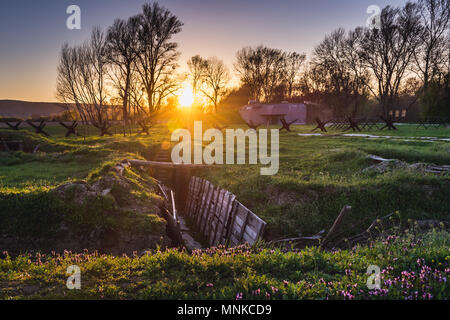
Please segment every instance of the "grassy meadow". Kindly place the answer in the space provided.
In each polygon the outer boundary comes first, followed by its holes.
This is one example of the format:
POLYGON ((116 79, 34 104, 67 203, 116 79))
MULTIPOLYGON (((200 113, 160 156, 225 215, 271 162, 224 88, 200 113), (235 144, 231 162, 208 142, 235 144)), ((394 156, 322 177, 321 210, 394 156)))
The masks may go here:
MULTIPOLYGON (((314 126, 298 126, 290 133, 280 133, 280 168, 278 174, 271 176, 261 176, 256 166, 227 166, 222 169, 211 171, 207 177, 213 182, 226 188, 237 195, 238 199, 261 217, 268 222, 268 231, 274 237, 284 236, 311 235, 323 229, 328 230, 341 209, 345 205, 351 205, 353 208, 344 225, 344 235, 356 234, 369 226, 372 221, 393 212, 398 212, 399 219, 405 222, 409 219, 425 219, 450 220, 450 189, 448 176, 439 176, 413 170, 401 169, 389 171, 382 174, 364 170, 373 164, 367 155, 375 155, 389 159, 397 159, 410 164, 422 162, 444 165, 450 164, 450 143, 445 141, 432 142, 419 139, 368 139, 360 137, 345 137, 340 135, 342 131, 332 130, 324 136, 299 136, 298 134, 310 133, 314 126)), ((394 135, 410 137, 450 137, 449 131, 445 128, 421 129, 417 130, 415 125, 399 126, 399 131, 367 131, 362 133, 377 135, 394 135)))
MULTIPOLYGON (((202 173, 204 177, 234 193, 240 201, 268 223, 266 240, 312 235, 323 229, 328 231, 343 205, 351 205, 352 209, 343 225, 341 236, 347 237, 364 231, 373 220, 394 212, 391 220, 393 236, 387 239, 372 239, 368 244, 328 251, 315 247, 289 251, 261 243, 253 248, 242 246, 234 249, 214 248, 189 253, 180 249, 165 249, 165 245, 146 254, 125 256, 87 252, 1 254, 0 259, 0 299, 40 298, 149 299, 167 298, 248 299, 367 299, 380 298, 413 299, 444 298, 450 296, 445 281, 449 271, 449 233, 444 230, 422 231, 412 227, 415 220, 450 221, 450 189, 448 176, 432 174, 404 167, 394 168, 383 173, 365 169, 373 165, 368 155, 400 160, 408 164, 423 162, 444 165, 450 165, 450 143, 446 141, 427 141, 419 137, 449 138, 450 134, 447 128, 416 129, 415 125, 404 125, 397 131, 367 131, 368 135, 398 135, 405 139, 372 139, 342 136, 340 131, 331 131, 323 136, 298 136, 312 131, 313 126, 293 126, 293 132, 280 134, 280 169, 276 176, 260 176, 259 165, 231 165, 212 168, 202 173), (65 289, 66 267, 75 263, 81 267, 84 284, 81 291, 65 289), (382 290, 367 290, 365 269, 374 263, 383 270, 382 290)), ((170 140, 170 125, 159 125, 152 128, 148 136, 116 134, 112 136, 98 137, 92 127, 90 136, 65 138, 62 127, 48 127, 51 137, 39 136, 27 130, 19 131, 1 130, 2 136, 24 141, 25 147, 40 146, 37 153, 16 152, 0 153, 0 233, 44 237, 53 231, 52 224, 63 216, 79 230, 89 229, 88 224, 133 229, 138 228, 162 238, 164 231, 164 222, 154 211, 136 215, 132 203, 116 208, 123 190, 112 191, 112 197, 106 196, 75 210, 53 196, 52 191, 69 182, 93 183, 104 178, 110 168, 124 158, 153 159, 163 143, 170 140), (86 215, 76 215, 81 209, 86 215)), ((142 206, 153 206, 158 200, 157 191, 151 176, 127 168, 125 178, 135 202, 143 201, 142 206)))
POLYGON ((6 256, 0 260, 0 299, 226 299, 230 300, 315 299, 338 299, 342 300, 361 299, 406 299, 411 300, 446 299, 450 293, 446 282, 450 272, 449 257, 450 236, 446 231, 436 230, 417 236, 412 233, 400 236, 393 235, 384 240, 372 241, 369 246, 358 246, 348 250, 324 251, 317 247, 311 247, 298 251, 286 252, 261 246, 252 247, 244 246, 227 249, 220 247, 188 253, 184 250, 172 249, 153 251, 141 256, 113 256, 87 252, 44 255, 24 255, 13 258, 6 256), (81 268, 82 281, 81 290, 68 290, 65 285, 67 280, 66 267, 75 264, 81 268), (368 289, 366 272, 369 265, 381 266, 381 289, 368 289))

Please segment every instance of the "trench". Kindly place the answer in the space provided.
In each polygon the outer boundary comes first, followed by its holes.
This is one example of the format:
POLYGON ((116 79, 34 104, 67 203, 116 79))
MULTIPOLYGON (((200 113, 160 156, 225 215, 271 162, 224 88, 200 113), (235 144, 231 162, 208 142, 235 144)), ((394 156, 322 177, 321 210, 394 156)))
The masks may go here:
POLYGON ((189 250, 198 249, 204 247, 212 247, 220 245, 232 247, 245 243, 252 245, 263 238, 265 228, 267 224, 255 214, 238 201, 235 195, 219 186, 215 186, 210 182, 197 176, 196 174, 205 167, 192 165, 175 165, 169 160, 170 149, 161 149, 151 161, 130 160, 131 165, 144 167, 148 168, 150 175, 157 179, 160 192, 166 200, 168 207, 164 211, 168 227, 167 233, 172 239, 175 246, 184 246, 189 250))
POLYGON ((18 151, 22 151, 31 153, 34 150, 29 149, 24 146, 24 142, 21 140, 14 140, 0 137, 0 152, 18 151))
MULTIPOLYGON (((198 237, 190 227, 184 216, 185 216, 184 210, 186 201, 189 183, 191 176, 199 171, 186 168, 177 168, 173 169, 165 168, 149 168, 149 174, 158 180, 159 187, 161 195, 165 198, 169 208, 163 208, 164 213, 164 217, 167 222, 167 234, 171 239, 174 246, 183 247, 190 251, 205 248, 199 241, 195 240, 198 237)), ((170 158, 171 148, 160 148, 154 157, 151 158, 152 161, 164 163, 172 163, 170 158)))

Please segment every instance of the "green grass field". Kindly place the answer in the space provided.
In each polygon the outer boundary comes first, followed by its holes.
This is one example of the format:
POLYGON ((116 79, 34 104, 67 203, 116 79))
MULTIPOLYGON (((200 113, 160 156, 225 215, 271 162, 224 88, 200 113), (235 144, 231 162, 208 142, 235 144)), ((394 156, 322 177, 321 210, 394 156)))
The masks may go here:
MULTIPOLYGON (((445 165, 450 165, 450 143, 445 141, 431 141, 407 139, 371 139, 339 136, 340 131, 330 131, 326 136, 299 136, 298 133, 310 133, 312 126, 295 126, 293 132, 280 134, 280 168, 278 174, 273 176, 261 176, 257 165, 231 165, 213 169, 204 175, 213 182, 234 192, 239 200, 268 222, 268 231, 276 236, 292 236, 299 233, 308 234, 329 228, 341 207, 347 204, 354 208, 345 226, 347 233, 358 232, 376 218, 398 210, 402 219, 429 219, 448 220, 450 191, 448 177, 407 170, 394 170, 380 175, 362 171, 371 165, 369 154, 391 159, 397 159, 410 163, 424 162, 445 165)), ((89 174, 105 164, 127 158, 152 158, 159 149, 162 143, 170 140, 170 132, 166 126, 161 125, 151 129, 150 136, 124 136, 120 134, 109 137, 90 136, 85 139, 81 137, 64 138, 64 129, 58 126, 52 127, 52 138, 43 138, 31 133, 25 135, 27 140, 41 143, 41 152, 34 154, 19 153, 5 154, 0 158, 0 190, 18 191, 57 186, 65 181, 86 178, 89 174)), ((417 129, 415 125, 401 125, 398 131, 368 131, 363 133, 379 135, 394 135, 406 137, 450 137, 449 129, 443 128, 417 129)))
MULTIPOLYGON (((403 141, 399 139, 372 139, 338 136, 342 131, 332 131, 324 136, 299 136, 298 133, 311 133, 312 126, 297 126, 292 133, 281 133, 280 138, 280 168, 278 174, 271 176, 261 176, 255 166, 243 166, 231 165, 210 172, 207 177, 215 183, 224 187, 236 194, 239 200, 268 222, 268 230, 276 236, 294 236, 298 234, 309 235, 330 227, 343 205, 351 205, 353 209, 344 226, 345 234, 349 235, 357 233, 368 226, 373 220, 399 210, 401 219, 428 219, 449 220, 450 204, 450 189, 448 176, 438 176, 410 170, 395 170, 381 174, 376 174, 362 171, 373 163, 368 158, 369 154, 391 159, 398 159, 408 163, 424 162, 445 165, 450 165, 450 143, 445 141, 403 141)), ((386 134, 413 137, 450 137, 449 130, 444 128, 415 130, 416 126, 401 126, 397 132, 365 132, 377 135, 386 134)))
MULTIPOLYGON (((259 248, 211 249, 193 254, 171 250, 131 258, 91 254, 56 256, 3 256, 0 260, 0 299, 26 298, 152 298, 187 298, 232 299, 241 293, 244 299, 298 299, 303 298, 326 299, 343 299, 404 298, 419 299, 448 297, 449 293, 443 278, 448 277, 449 267, 448 254, 449 236, 447 231, 418 232, 407 235, 397 230, 399 238, 390 242, 382 239, 374 241, 371 245, 330 252, 314 247, 288 253, 259 244, 259 248), (75 261, 80 264, 85 282, 82 291, 65 290, 65 268, 75 261), (365 269, 373 263, 386 270, 384 291, 367 291, 365 269), (409 276, 413 270, 415 274, 431 272, 438 278, 427 275, 425 290, 421 278, 409 276), (402 290, 400 284, 407 281, 412 289, 402 290), (432 267, 430 272, 424 265, 432 267)), ((395 135, 406 139, 371 139, 341 136, 339 131, 332 131, 323 136, 298 136, 310 132, 313 126, 295 126, 292 133, 280 133, 280 169, 276 176, 260 176, 259 165, 229 165, 210 169, 202 173, 204 177, 236 194, 238 199, 268 223, 266 239, 314 234, 323 229, 328 230, 344 205, 352 205, 352 210, 344 222, 341 237, 350 236, 365 230, 374 219, 395 212, 395 225, 406 229, 416 220, 450 221, 450 189, 448 176, 425 173, 421 171, 398 168, 382 173, 363 170, 372 165, 368 154, 402 161, 408 164, 420 162, 450 165, 450 143, 446 141, 427 141, 419 137, 450 138, 449 128, 418 129, 413 125, 407 125, 394 132, 367 131, 375 135, 395 135)), ((73 181, 96 181, 106 169, 124 158, 152 159, 165 141, 171 141, 168 126, 159 125, 151 129, 150 136, 116 134, 111 137, 97 137, 93 128, 89 137, 66 138, 62 127, 48 127, 51 137, 38 136, 28 130, 18 132, 1 130, 4 137, 23 140, 26 146, 41 146, 35 154, 22 152, 0 153, 0 218, 4 227, 13 220, 19 234, 41 231, 57 217, 59 210, 67 214, 64 203, 55 203, 50 191, 62 184, 73 181)), ((148 198, 151 187, 142 189, 138 186, 147 178, 130 171, 126 177, 134 187, 132 192, 148 198)), ((102 210, 112 207, 103 203, 99 206, 86 207, 87 218, 96 223, 107 217, 102 210)), ((130 211, 114 215, 113 226, 126 224, 130 229, 136 220, 130 211)), ((162 225, 154 214, 153 222, 140 225, 143 229, 160 234, 162 225)))

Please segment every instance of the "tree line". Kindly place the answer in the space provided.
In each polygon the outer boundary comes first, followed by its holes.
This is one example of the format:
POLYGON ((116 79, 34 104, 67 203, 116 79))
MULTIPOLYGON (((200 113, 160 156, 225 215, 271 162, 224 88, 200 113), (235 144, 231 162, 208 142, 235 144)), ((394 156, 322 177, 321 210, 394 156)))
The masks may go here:
POLYGON ((81 45, 71 46, 64 44, 61 50, 57 81, 57 96, 61 101, 74 104, 78 114, 84 122, 88 122, 100 130, 101 135, 108 134, 111 125, 108 116, 110 107, 117 101, 121 104, 123 120, 125 124, 132 122, 140 124, 144 132, 148 133, 150 117, 161 109, 167 98, 175 93, 179 85, 175 71, 178 66, 177 61, 180 54, 177 49, 179 45, 171 39, 182 30, 183 23, 168 10, 157 3, 152 4, 144 4, 141 13, 126 20, 118 19, 104 32, 97 27, 92 31, 90 40, 81 45))
POLYGON ((264 102, 272 102, 290 99, 294 96, 332 106, 336 115, 349 112, 355 115, 361 107, 371 99, 375 99, 380 106, 382 114, 387 117, 389 111, 399 103, 399 99, 405 95, 415 96, 413 103, 418 100, 427 114, 450 116, 449 83, 450 60, 449 37, 449 21, 450 15, 449 0, 421 0, 415 3, 409 2, 404 6, 399 8, 388 6, 382 9, 379 18, 379 24, 372 27, 359 27, 349 31, 339 28, 327 35, 314 50, 312 56, 306 64, 304 54, 290 53, 262 46, 244 48, 238 52, 235 67, 242 83, 248 86, 252 98, 264 102))
MULTIPOLYGON (((308 61, 304 53, 288 52, 261 45, 244 47, 237 52, 234 70, 239 78, 242 86, 248 90, 250 99, 268 103, 299 99, 310 100, 332 106, 336 114, 348 112, 355 114, 371 99, 376 100, 385 116, 398 102, 402 95, 413 95, 429 114, 449 114, 449 80, 450 60, 449 37, 449 0, 420 0, 398 8, 389 5, 381 10, 378 26, 362 27, 347 31, 340 28, 327 35, 315 49, 308 61)), ((205 103, 217 112, 221 101, 229 94, 230 73, 224 62, 215 57, 207 58, 196 55, 188 60, 188 73, 183 77, 177 73, 179 56, 178 45, 172 38, 182 30, 183 24, 179 18, 156 2, 143 5, 142 12, 127 19, 117 19, 105 32, 95 27, 90 39, 81 45, 71 46, 65 43, 61 50, 57 74, 57 96, 59 100, 74 105, 78 118, 98 128, 101 135, 108 134, 111 124, 109 115, 113 106, 120 106, 124 125, 138 124, 147 133, 154 116, 168 105, 179 89, 182 82, 187 78, 192 88, 194 96, 203 96, 205 103)))

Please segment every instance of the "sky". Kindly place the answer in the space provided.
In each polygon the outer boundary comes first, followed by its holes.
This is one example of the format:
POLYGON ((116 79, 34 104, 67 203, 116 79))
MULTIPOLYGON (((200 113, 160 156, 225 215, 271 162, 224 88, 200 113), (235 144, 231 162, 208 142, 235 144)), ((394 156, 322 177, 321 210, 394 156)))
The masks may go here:
MULTIPOLYGON (((233 64, 236 52, 244 46, 261 44, 289 51, 305 52, 308 56, 326 35, 339 27, 348 29, 365 25, 368 18, 367 8, 371 5, 377 5, 382 8, 387 5, 399 6, 404 4, 407 0, 277 0, 159 0, 158 2, 177 15, 184 24, 182 32, 173 38, 179 43, 180 59, 180 73, 186 69, 186 62, 192 55, 199 54, 204 57, 216 56, 224 61, 233 73, 233 64)), ((0 0, 0 99, 9 99, 44 102, 56 101, 56 73, 60 48, 66 41, 70 44, 78 44, 89 38, 92 29, 95 25, 105 29, 117 18, 127 18, 140 12, 143 3, 151 1, 139 0, 0 0), (81 10, 81 30, 69 30, 66 26, 66 21, 69 16, 66 12, 69 5, 78 5, 81 10)))

